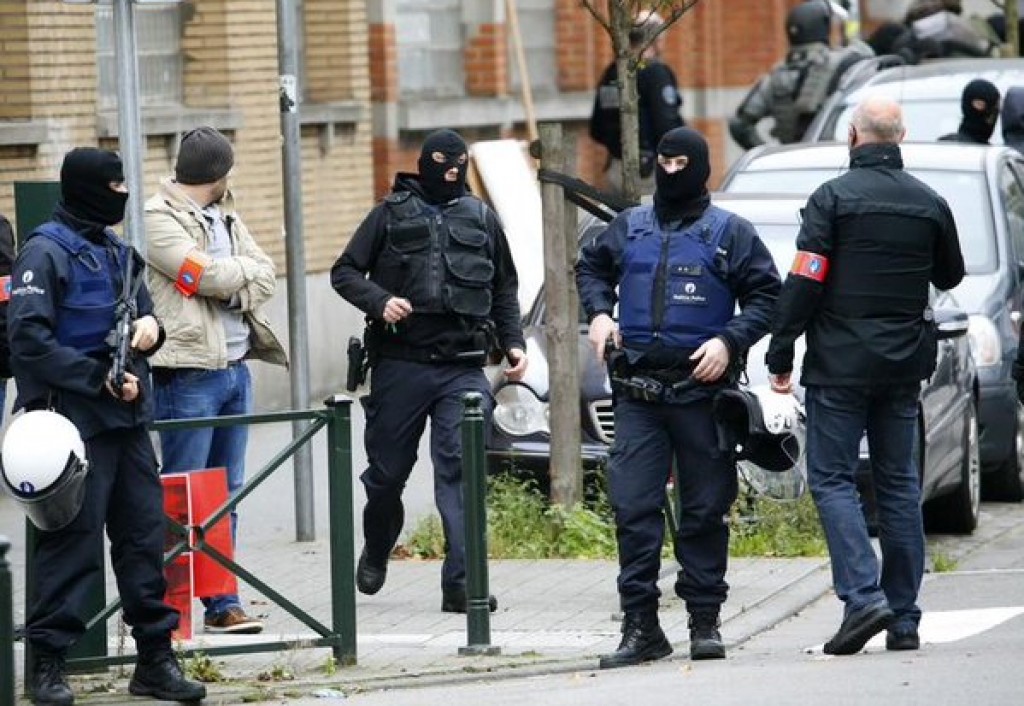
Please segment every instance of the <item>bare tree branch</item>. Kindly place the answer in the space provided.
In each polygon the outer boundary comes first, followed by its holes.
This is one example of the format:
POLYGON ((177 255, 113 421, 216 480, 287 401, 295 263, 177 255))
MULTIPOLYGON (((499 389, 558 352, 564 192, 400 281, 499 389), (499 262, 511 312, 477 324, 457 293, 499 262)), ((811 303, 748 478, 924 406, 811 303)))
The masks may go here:
POLYGON ((591 0, 580 0, 581 5, 585 8, 604 29, 610 36, 613 35, 613 30, 609 20, 606 16, 602 15, 598 9, 594 5, 591 0))
POLYGON ((684 15, 699 4, 700 0, 602 0, 579 0, 580 5, 590 13, 610 37, 615 59, 619 97, 620 134, 621 138, 622 194, 629 200, 638 201, 640 193, 640 170, 638 104, 636 78, 643 53, 670 27, 684 15), (658 26, 648 26, 652 33, 645 37, 642 45, 636 47, 630 46, 629 36, 631 30, 637 26, 637 19, 657 11, 663 22, 658 26))

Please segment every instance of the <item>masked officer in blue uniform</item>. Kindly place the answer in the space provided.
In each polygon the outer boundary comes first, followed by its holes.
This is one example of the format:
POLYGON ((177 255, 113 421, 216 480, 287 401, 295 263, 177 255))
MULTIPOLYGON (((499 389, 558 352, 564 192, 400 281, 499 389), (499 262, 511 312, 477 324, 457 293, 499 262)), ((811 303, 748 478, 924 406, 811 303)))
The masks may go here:
POLYGON ((127 622, 137 645, 137 664, 128 689, 132 694, 193 703, 205 697, 205 686, 184 678, 171 644, 171 631, 178 625, 179 613, 164 602, 166 584, 162 568, 165 528, 162 492, 154 450, 146 426, 152 419, 152 398, 147 357, 161 346, 165 333, 152 313, 152 302, 142 281, 144 262, 109 227, 122 222, 128 197, 121 159, 111 151, 78 147, 67 154, 61 167, 61 199, 50 221, 33 230, 20 250, 13 269, 8 321, 11 365, 17 386, 16 410, 51 409, 73 422, 84 442, 89 468, 82 507, 71 523, 54 531, 39 531, 34 555, 35 593, 29 597, 25 633, 36 657, 29 687, 36 706, 70 706, 75 699, 65 677, 65 653, 84 634, 90 589, 103 579, 103 566, 95 560, 102 550, 104 526, 110 539, 111 559, 127 622), (128 259, 134 269, 136 317, 132 325, 132 351, 120 390, 111 375, 113 349, 109 335, 114 328, 128 259))
MULTIPOLYGON (((436 504, 442 519, 447 551, 442 570, 442 611, 466 613, 464 518, 461 484, 461 442, 462 396, 469 391, 483 394, 487 413, 494 405, 483 369, 493 338, 509 361, 508 378, 517 381, 525 374, 527 361, 517 296, 517 275, 501 223, 494 212, 465 188, 469 148, 456 131, 440 130, 427 135, 421 150, 418 174, 398 173, 391 193, 368 214, 333 267, 330 278, 337 293, 368 315, 367 343, 372 367, 371 392, 363 401, 366 417, 365 443, 369 466, 361 477, 368 498, 363 517, 365 544, 357 568, 357 588, 364 594, 376 594, 385 582, 388 558, 405 522, 401 495, 416 460, 419 442, 429 416, 436 504)), ((492 595, 489 609, 497 609, 492 595)))
POLYGON ((627 209, 582 251, 576 269, 580 298, 590 321, 589 339, 599 357, 605 357, 607 339, 612 338, 617 349, 608 357, 614 399, 615 437, 608 470, 609 492, 615 515, 620 567, 618 586, 623 613, 622 640, 617 652, 601 657, 601 668, 625 666, 665 657, 673 651, 658 623, 658 581, 665 522, 663 511, 666 484, 674 460, 677 466, 679 519, 674 551, 681 567, 675 589, 689 611, 690 649, 692 659, 724 658, 726 652, 718 629, 720 607, 727 595, 726 572, 729 535, 725 517, 739 490, 732 451, 721 450, 711 409, 715 392, 735 386, 747 350, 768 332, 773 306, 781 285, 772 257, 749 222, 711 204, 706 185, 710 172, 708 144, 699 132, 685 126, 668 132, 658 144, 654 205, 627 209), (619 326, 611 316, 618 302, 619 326))

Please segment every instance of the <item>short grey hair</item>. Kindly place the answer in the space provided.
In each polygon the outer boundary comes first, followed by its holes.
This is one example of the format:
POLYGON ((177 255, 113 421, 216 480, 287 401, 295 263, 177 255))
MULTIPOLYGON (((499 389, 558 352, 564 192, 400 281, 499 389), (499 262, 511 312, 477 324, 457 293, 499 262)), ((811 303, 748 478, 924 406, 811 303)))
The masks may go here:
POLYGON ((862 101, 855 109, 851 121, 853 125, 860 133, 873 136, 878 142, 898 143, 904 134, 905 129, 902 117, 902 110, 897 102, 888 98, 877 96, 871 96, 862 101))

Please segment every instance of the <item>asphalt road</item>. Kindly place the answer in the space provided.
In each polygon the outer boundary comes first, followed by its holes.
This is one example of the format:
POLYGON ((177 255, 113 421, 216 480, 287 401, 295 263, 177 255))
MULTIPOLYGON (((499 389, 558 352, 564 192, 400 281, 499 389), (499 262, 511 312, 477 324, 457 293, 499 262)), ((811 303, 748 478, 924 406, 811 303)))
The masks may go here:
MULTIPOLYGON (((456 706, 536 703, 552 706, 584 704, 605 705, 712 704, 716 706, 814 703, 836 705, 962 706, 966 704, 1016 704, 1024 697, 1024 574, 1024 506, 985 504, 985 519, 1007 527, 957 562, 954 571, 927 574, 920 599, 925 615, 921 628, 922 650, 908 653, 887 653, 882 638, 875 639, 864 652, 847 658, 822 655, 821 644, 834 632, 840 618, 840 603, 831 595, 733 650, 726 661, 695 663, 683 659, 609 672, 593 671, 353 695, 344 700, 353 706, 441 704, 456 706)), ((971 538, 931 537, 929 541, 931 556, 961 557, 977 541, 971 538)), ((305 699, 288 703, 298 706, 331 703, 331 699, 305 699)))

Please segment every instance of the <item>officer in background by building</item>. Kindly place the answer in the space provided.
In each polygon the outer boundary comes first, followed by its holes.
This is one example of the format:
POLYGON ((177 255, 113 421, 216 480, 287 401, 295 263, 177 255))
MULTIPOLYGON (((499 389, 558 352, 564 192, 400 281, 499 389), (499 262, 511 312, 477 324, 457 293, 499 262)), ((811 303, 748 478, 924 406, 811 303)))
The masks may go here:
POLYGON ((921 380, 931 375, 936 363, 936 333, 929 301, 929 283, 942 290, 954 288, 966 273, 955 226, 948 204, 928 186, 904 172, 899 145, 905 134, 900 105, 887 97, 868 98, 856 108, 849 129, 850 171, 820 186, 809 198, 796 244, 798 253, 778 301, 767 358, 771 387, 778 392, 790 391, 795 339, 806 332, 807 349, 800 378, 806 392, 808 481, 828 543, 836 594, 845 606, 841 626, 824 647, 825 654, 855 654, 875 635, 888 627, 887 650, 914 650, 919 646, 917 597, 924 569, 925 550, 918 470, 912 459, 921 380), (856 482, 860 444, 867 429, 878 512, 883 571, 879 568, 863 515, 856 482))
MULTIPOLYGON (((145 207, 148 273, 156 311, 167 327, 167 342, 152 360, 157 419, 182 419, 253 413, 253 391, 248 359, 286 366, 286 355, 262 308, 274 294, 276 282, 273 260, 262 251, 237 212, 227 178, 234 164, 234 150, 228 139, 213 127, 199 127, 183 135, 176 161, 174 178, 165 179, 145 207)), ((235 494, 244 486, 248 425, 160 431, 163 473, 173 473, 225 467, 228 493, 235 494)), ((255 634, 263 630, 263 622, 247 614, 237 593, 205 597, 204 631, 212 633, 255 634)), ((231 512, 232 539, 237 539, 237 512, 231 512)))
POLYGON ((685 126, 668 132, 658 145, 654 205, 627 209, 581 252, 576 271, 581 301, 590 320, 589 339, 599 357, 606 356, 606 341, 613 336, 616 347, 609 360, 614 400, 615 437, 608 470, 608 488, 615 516, 620 568, 618 587, 623 614, 622 640, 617 652, 601 657, 601 668, 625 666, 665 657, 673 651, 660 627, 657 612, 660 593, 657 584, 665 526, 664 507, 666 482, 676 459, 679 519, 674 546, 681 569, 675 588, 689 611, 691 659, 723 658, 726 652, 718 629, 720 608, 727 595, 726 573, 729 531, 725 518, 737 494, 737 475, 732 452, 720 449, 711 407, 716 391, 735 387, 748 349, 767 333, 780 282, 772 257, 747 220, 711 205, 706 186, 710 173, 708 144, 700 133, 685 126), (611 316, 618 301, 619 326, 611 316))
MULTIPOLYGON (((680 114, 682 99, 674 71, 660 59, 664 44, 664 34, 657 34, 665 22, 657 13, 649 12, 641 17, 629 34, 630 50, 635 53, 642 50, 636 76, 637 84, 641 189, 644 194, 653 192, 654 154, 655 148, 663 135, 670 130, 685 124, 680 114)), ((608 157, 605 168, 606 187, 617 194, 622 191, 622 170, 621 111, 617 66, 613 59, 602 75, 595 97, 589 127, 591 137, 606 148, 608 157)))
POLYGON ((34 704, 69 706, 75 700, 65 678, 65 654, 85 632, 92 585, 103 580, 103 565, 95 559, 102 552, 104 527, 110 540, 112 562, 127 624, 131 626, 138 654, 129 692, 167 700, 196 701, 205 697, 205 686, 185 679, 171 645, 171 631, 178 625, 179 613, 164 602, 166 586, 162 564, 165 534, 162 492, 155 453, 146 426, 154 418, 147 359, 164 341, 164 331, 152 313, 152 302, 144 285, 142 259, 109 228, 122 221, 128 196, 121 159, 111 151, 78 147, 66 155, 60 172, 61 200, 51 220, 30 233, 14 264, 8 322, 11 363, 18 391, 15 409, 52 409, 72 422, 84 441, 89 466, 83 506, 75 519, 62 529, 38 532, 34 556, 35 595, 29 597, 25 633, 37 659, 30 681, 34 704), (137 291, 129 295, 137 309, 131 336, 132 351, 120 390, 111 374, 112 348, 108 337, 114 327, 125 270, 130 259, 137 291))
MULTIPOLYGON (((492 209, 467 191, 468 147, 460 135, 452 130, 439 130, 426 137, 418 161, 419 174, 397 173, 392 193, 370 211, 331 270, 331 284, 342 297, 365 313, 369 322, 366 334, 372 373, 370 394, 362 399, 366 416, 365 443, 369 466, 361 477, 368 498, 363 515, 365 542, 357 567, 357 587, 363 594, 376 594, 384 585, 389 556, 405 523, 401 496, 416 459, 420 438, 430 418, 435 495, 447 545, 441 580, 443 612, 466 612, 464 514, 461 484, 461 425, 464 393, 477 392, 484 396, 487 414, 493 406, 490 386, 481 369, 495 344, 512 365, 505 373, 511 381, 521 379, 528 365, 517 297, 517 275, 501 223, 492 209)), ((496 610, 496 598, 490 596, 490 610, 496 610)))
POLYGON ((1001 113, 1001 131, 1004 143, 1024 153, 1024 86, 1015 86, 1008 89, 1002 102, 1001 113))
POLYGON ((1000 93, 995 85, 984 79, 974 79, 965 86, 961 95, 962 120, 956 132, 938 137, 939 141, 979 144, 988 144, 993 133, 1000 114, 1000 93))
POLYGON ((791 10, 787 16, 785 27, 790 49, 784 60, 759 79, 740 105, 734 117, 729 120, 730 133, 735 142, 746 150, 765 143, 756 126, 769 115, 775 122, 770 134, 782 144, 798 142, 825 100, 837 87, 842 74, 860 60, 874 56, 871 47, 858 39, 845 47, 833 50, 830 46, 833 17, 830 3, 820 0, 809 0, 791 10))

